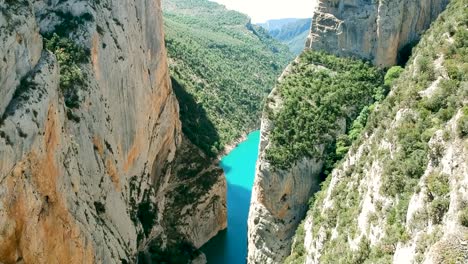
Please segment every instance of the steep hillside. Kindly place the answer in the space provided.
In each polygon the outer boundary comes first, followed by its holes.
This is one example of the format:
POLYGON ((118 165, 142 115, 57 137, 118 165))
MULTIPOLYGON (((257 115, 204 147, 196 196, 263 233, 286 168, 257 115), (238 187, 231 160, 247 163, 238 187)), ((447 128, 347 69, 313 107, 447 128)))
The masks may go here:
POLYGON ((180 106, 184 133, 208 154, 217 154, 228 144, 232 143, 248 131, 258 127, 262 103, 273 86, 277 76, 293 55, 288 52, 286 47, 270 37, 262 27, 251 24, 248 17, 238 12, 226 10, 223 6, 206 0, 164 0, 164 12, 166 39, 170 61, 170 69, 180 106))
POLYGON ((195 248, 200 246, 219 230, 226 227, 225 182, 222 172, 214 163, 182 136, 177 100, 171 88, 163 32, 162 14, 159 1, 142 0, 138 1, 37 1, 20 0, 0 2, 0 248, 0 263, 133 263, 139 254, 141 262, 148 262, 152 245, 161 242, 158 251, 168 252, 184 246, 177 254, 189 258, 196 257, 195 248))
POLYGON ((259 25, 266 29, 272 37, 280 41, 289 47, 290 51, 298 56, 304 49, 306 40, 309 34, 312 20, 311 18, 299 19, 291 19, 285 19, 271 20, 266 22, 259 25))
POLYGON ((466 73, 468 69, 468 33, 467 29, 468 9, 465 1, 453 0, 445 11, 430 28, 415 49, 409 63, 398 79, 394 81, 390 95, 372 112, 362 137, 355 143, 344 160, 340 162, 311 202, 311 208, 305 221, 298 231, 292 253, 286 263, 468 263, 468 257, 468 116, 468 82, 466 73))
MULTIPOLYGON (((260 151, 252 197, 249 219, 249 263, 274 263, 283 261, 290 252, 291 239, 298 224, 304 216, 311 194, 319 189, 318 183, 330 173, 334 163, 343 157, 355 140, 361 140, 360 135, 369 115, 378 107, 372 104, 383 99, 387 93, 392 82, 401 72, 401 68, 391 68, 383 81, 373 70, 369 70, 370 65, 353 59, 340 59, 326 53, 370 60, 377 66, 387 66, 393 64, 399 53, 397 48, 388 49, 383 52, 368 51, 365 47, 376 47, 382 42, 391 43, 387 37, 402 34, 397 44, 402 46, 413 45, 412 41, 419 38, 419 34, 429 26, 431 22, 444 7, 443 2, 430 0, 398 1, 321 1, 315 12, 311 35, 312 51, 306 51, 286 69, 279 83, 270 96, 262 120, 260 151), (402 23, 397 17, 387 16, 389 14, 406 14, 399 17, 408 23, 402 23), (376 34, 374 29, 380 28, 385 31, 381 34, 376 34), (410 23, 413 18, 420 22, 410 23), (408 33, 413 37, 402 37, 408 33), (372 38, 361 38, 363 34, 372 38), (338 23, 335 29, 333 21, 338 23)), ((340 202, 354 201, 355 196, 340 198, 340 202)), ((412 167, 423 166, 422 159, 417 159, 412 167)), ((326 232, 335 233, 331 227, 326 232)))

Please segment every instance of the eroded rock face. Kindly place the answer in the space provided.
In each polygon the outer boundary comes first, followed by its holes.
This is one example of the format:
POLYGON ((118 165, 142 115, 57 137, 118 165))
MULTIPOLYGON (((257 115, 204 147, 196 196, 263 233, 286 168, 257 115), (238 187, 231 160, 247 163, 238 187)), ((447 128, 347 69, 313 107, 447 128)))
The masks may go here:
POLYGON ((39 29, 31 10, 31 6, 26 1, 25 5, 21 4, 6 5, 5 3, 0 4, 1 8, 0 17, 0 72, 0 99, 0 116, 4 112, 16 88, 19 84, 21 79, 27 72, 31 71, 38 62, 41 56, 42 48, 42 39, 39 33, 39 29), (7 10, 7 8, 12 9, 14 10, 7 10), (15 63, 10 62, 15 61, 15 63))
MULTIPOLYGON (((175 169, 177 155, 191 143, 183 144, 177 102, 170 85, 159 1, 24 1, 0 2, 0 157, 0 262, 7 263, 106 263, 133 262, 138 251, 144 251, 148 241, 157 238, 167 242, 174 234, 173 230, 183 234, 180 238, 198 247, 226 225, 225 184, 221 170, 213 163, 211 180, 205 188, 204 196, 195 196, 190 200, 181 200, 177 193, 177 187, 188 182, 196 184, 201 176, 196 175, 188 181, 179 181, 185 172, 175 169), (66 33, 66 37, 89 52, 89 62, 78 65, 85 77, 85 84, 79 91, 79 107, 70 108, 65 105, 60 86, 61 79, 60 68, 56 56, 43 47, 43 35, 56 31, 65 23, 70 30, 70 23, 74 24, 73 30, 66 33), (184 217, 175 225, 163 220, 181 214, 170 209, 174 202, 182 205, 192 218, 184 217), (205 224, 200 227, 199 218, 205 224)), ((209 159, 202 156, 206 164, 212 164, 209 159)))
MULTIPOLYGON (((264 113, 261 124, 261 132, 259 148, 259 156, 257 163, 248 220, 248 263, 280 263, 289 255, 293 237, 296 229, 307 209, 307 203, 312 194, 318 190, 319 184, 318 176, 323 166, 323 159, 304 158, 296 163, 288 170, 274 169, 266 157, 266 150, 270 147, 269 136, 275 124, 268 118, 268 114, 264 113)), ((269 96, 267 107, 272 112, 278 111, 281 107, 281 97, 275 87, 269 96)), ((291 72, 291 65, 285 69, 279 81, 291 72)))
POLYGON ((268 146, 268 139, 271 129, 269 126, 272 124, 266 119, 262 119, 259 159, 257 162, 256 172, 249 213, 248 224, 248 263, 280 263, 289 255, 292 241, 296 229, 307 209, 307 203, 313 192, 317 191, 319 186, 318 176, 323 165, 323 160, 307 159, 305 158, 298 162, 290 169, 286 171, 272 169, 270 164, 265 157, 265 150, 268 146))
POLYGON ((449 0, 402 0, 390 1, 380 0, 376 1, 366 0, 320 0, 314 12, 311 31, 306 46, 315 50, 323 50, 341 56, 351 56, 372 61, 376 65, 383 67, 395 65, 397 61, 398 53, 408 45, 418 40, 431 23, 444 9, 449 0))

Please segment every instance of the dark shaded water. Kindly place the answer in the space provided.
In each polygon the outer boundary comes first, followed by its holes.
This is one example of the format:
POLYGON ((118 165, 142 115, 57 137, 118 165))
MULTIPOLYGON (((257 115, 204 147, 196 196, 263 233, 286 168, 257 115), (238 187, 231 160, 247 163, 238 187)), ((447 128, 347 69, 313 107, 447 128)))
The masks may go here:
POLYGON ((254 179, 255 169, 258 153, 258 147, 260 135, 260 131, 256 131, 249 134, 248 138, 221 160, 221 165, 226 173, 227 185, 228 229, 221 232, 200 249, 207 255, 208 264, 242 264, 246 263, 247 251, 247 221, 250 203, 251 191, 254 179))

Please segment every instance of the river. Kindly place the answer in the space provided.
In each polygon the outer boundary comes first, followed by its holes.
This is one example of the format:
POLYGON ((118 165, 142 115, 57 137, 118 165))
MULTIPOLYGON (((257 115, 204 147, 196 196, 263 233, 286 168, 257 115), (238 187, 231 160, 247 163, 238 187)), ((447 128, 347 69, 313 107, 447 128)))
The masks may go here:
POLYGON ((251 193, 255 172, 255 167, 258 155, 258 147, 260 135, 260 131, 254 131, 248 135, 248 138, 240 144, 221 160, 221 165, 225 172, 227 183, 227 196, 228 226, 227 230, 222 231, 200 249, 204 252, 207 258, 208 264, 245 264, 247 255, 247 221, 250 203, 251 193))

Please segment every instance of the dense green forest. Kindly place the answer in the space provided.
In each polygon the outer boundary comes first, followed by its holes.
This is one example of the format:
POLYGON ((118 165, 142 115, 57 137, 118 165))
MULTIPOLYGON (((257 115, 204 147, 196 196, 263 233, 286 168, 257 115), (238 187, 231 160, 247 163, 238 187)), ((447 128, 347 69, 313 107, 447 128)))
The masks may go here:
POLYGON ((277 77, 293 56, 284 45, 274 39, 262 28, 252 24, 247 16, 237 12, 228 10, 223 6, 204 0, 165 0, 163 4, 164 23, 170 68, 173 84, 181 109, 181 117, 184 132, 192 142, 209 154, 216 155, 227 144, 231 143, 250 130, 258 127, 264 99, 272 88, 277 77))
POLYGON ((297 19, 292 18, 286 19, 271 20, 264 23, 258 24, 267 30, 272 37, 280 41, 288 46, 291 52, 298 55, 304 50, 305 43, 310 30, 312 20, 311 18, 297 19))
MULTIPOLYGON (((298 61, 292 63, 290 72, 277 86, 277 92, 281 98, 281 108, 275 112, 266 107, 270 117, 275 125, 271 133, 271 147, 267 149, 266 156, 275 168, 286 169, 294 164, 301 157, 327 158, 326 168, 342 157, 351 143, 358 135, 365 124, 369 110, 369 106, 375 101, 382 99, 386 92, 382 71, 365 62, 348 58, 340 58, 320 52, 308 50, 301 54, 298 61), (342 135, 342 125, 344 125, 350 136, 342 135), (324 145, 325 151, 321 149, 320 145, 324 145)), ((275 96, 269 98, 275 101, 275 96)))

